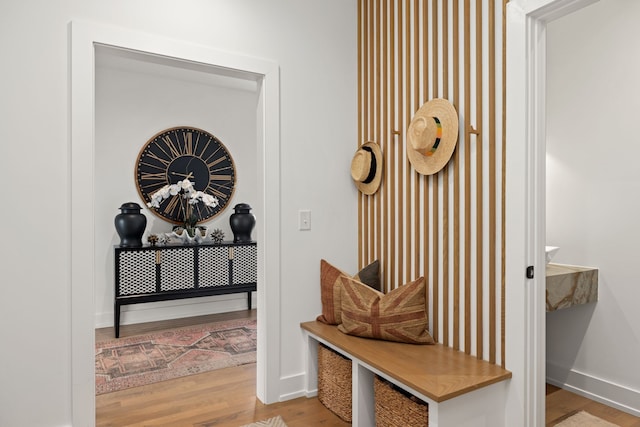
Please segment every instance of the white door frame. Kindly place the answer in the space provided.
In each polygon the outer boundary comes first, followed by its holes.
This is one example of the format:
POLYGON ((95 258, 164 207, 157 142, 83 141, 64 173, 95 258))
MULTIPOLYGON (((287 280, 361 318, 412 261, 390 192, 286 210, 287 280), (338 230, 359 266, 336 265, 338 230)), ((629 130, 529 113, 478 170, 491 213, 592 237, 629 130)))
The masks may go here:
POLYGON ((258 83, 259 99, 256 113, 257 131, 257 152, 258 200, 253 209, 260 225, 256 228, 258 247, 258 271, 257 302, 258 311, 257 396, 264 404, 279 401, 280 359, 280 327, 279 323, 280 301, 280 189, 279 70, 277 62, 215 50, 208 47, 98 24, 74 21, 70 25, 70 152, 69 225, 71 232, 70 262, 71 346, 71 413, 73 426, 95 426, 94 283, 95 266, 94 251, 94 181, 95 167, 94 154, 95 104, 94 89, 95 45, 105 45, 169 58, 179 61, 199 63, 255 79, 258 83))
POLYGON ((506 248, 506 366, 514 373, 506 409, 506 425, 517 425, 525 427, 545 426, 545 346, 546 328, 545 258, 544 249, 546 236, 545 221, 546 212, 545 203, 546 110, 545 105, 546 79, 546 27, 547 23, 587 6, 598 0, 512 0, 507 4, 506 95, 506 248), (527 266, 534 266, 534 277, 530 279, 526 276, 527 266))

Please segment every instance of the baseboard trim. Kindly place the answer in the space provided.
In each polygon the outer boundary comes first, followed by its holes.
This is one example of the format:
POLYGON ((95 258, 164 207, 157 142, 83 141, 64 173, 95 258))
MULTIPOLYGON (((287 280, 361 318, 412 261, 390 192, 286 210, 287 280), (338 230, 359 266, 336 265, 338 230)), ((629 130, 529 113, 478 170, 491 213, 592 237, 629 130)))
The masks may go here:
POLYGON ((279 401, 285 401, 290 400, 301 397, 308 397, 304 389, 305 376, 304 372, 289 376, 280 378, 280 388, 281 392, 279 397, 279 401))
MULTIPOLYGON (((121 311, 121 325, 135 324, 211 314, 247 310, 247 298, 246 293, 239 293, 204 297, 155 302, 122 306, 121 311)), ((95 328, 113 327, 114 320, 113 312, 95 313, 95 328)), ((252 308, 256 308, 256 296, 254 291, 252 298, 252 308)))
POLYGON ((546 362, 546 379, 548 383, 562 388, 582 396, 615 408, 635 416, 640 417, 640 407, 637 406, 640 401, 640 391, 621 385, 569 368, 562 367, 550 362, 546 362))

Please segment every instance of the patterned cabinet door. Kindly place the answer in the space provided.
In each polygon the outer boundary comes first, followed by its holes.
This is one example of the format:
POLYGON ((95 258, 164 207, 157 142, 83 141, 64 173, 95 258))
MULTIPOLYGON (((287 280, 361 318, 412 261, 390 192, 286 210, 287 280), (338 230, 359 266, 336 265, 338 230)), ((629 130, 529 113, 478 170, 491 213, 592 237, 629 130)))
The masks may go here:
POLYGON ((256 283, 257 281, 257 247, 254 243, 253 245, 238 245, 233 247, 232 264, 233 268, 232 269, 233 285, 241 284, 256 283))
POLYGON ((191 289, 195 288, 194 255, 194 248, 176 248, 174 249, 166 249, 161 251, 160 270, 160 290, 165 291, 191 289))
POLYGON ((119 272, 117 276, 117 296, 134 295, 152 293, 156 291, 156 250, 143 250, 141 251, 117 251, 115 256, 118 256, 117 265, 119 272))
POLYGON ((198 253, 198 279, 200 288, 211 287, 217 287, 224 286, 229 284, 229 246, 212 246, 210 247, 200 247, 198 253))

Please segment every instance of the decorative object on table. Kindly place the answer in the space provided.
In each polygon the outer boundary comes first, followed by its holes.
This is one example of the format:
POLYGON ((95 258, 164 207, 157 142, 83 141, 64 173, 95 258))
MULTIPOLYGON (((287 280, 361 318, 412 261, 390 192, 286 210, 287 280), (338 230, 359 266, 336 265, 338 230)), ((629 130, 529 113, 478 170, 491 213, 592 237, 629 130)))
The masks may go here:
POLYGON ((197 225, 189 230, 182 226, 175 226, 169 236, 174 238, 177 240, 187 244, 192 243, 201 243, 207 240, 207 227, 197 225))
POLYGON ((418 173, 425 175, 432 175, 441 170, 450 160, 457 143, 459 127, 458 116, 454 106, 446 99, 437 98, 424 103, 414 115, 408 129, 408 138, 407 155, 411 163, 418 173))
POLYGON ((148 243, 152 246, 154 246, 158 243, 159 239, 158 235, 154 234, 150 234, 147 238, 148 243))
POLYGON ((174 184, 166 185, 151 195, 151 199, 146 206, 155 210, 160 210, 162 202, 167 199, 175 200, 176 208, 182 212, 181 216, 185 221, 178 227, 174 227, 174 233, 177 237, 181 237, 196 241, 201 240, 206 236, 206 227, 196 226, 200 216, 195 213, 199 210, 199 203, 203 203, 207 207, 213 208, 219 205, 219 200, 215 197, 201 191, 196 191, 192 182, 188 179, 184 179, 174 184), (204 228, 204 236, 202 235, 202 228, 204 228))
POLYGON ((242 243, 251 242, 251 233, 255 225, 256 220, 254 215, 251 212, 251 206, 245 203, 239 203, 234 208, 235 212, 230 217, 230 224, 234 237, 234 243, 242 243))
POLYGON ((121 212, 115 216, 114 223, 117 232, 121 240, 119 245, 122 247, 138 247, 142 246, 142 239, 146 226, 147 220, 145 215, 141 213, 141 207, 137 203, 131 202, 121 204, 120 208, 121 212))
POLYGON ((159 243, 165 245, 163 244, 167 244, 171 242, 171 237, 165 234, 163 234, 159 236, 159 243))
MULTIPOLYGON (((191 182, 194 190, 218 199, 218 203, 214 205, 203 204, 194 206, 192 213, 197 223, 215 217, 225 209, 230 201, 234 191, 236 179, 235 165, 229 152, 222 142, 209 132, 194 127, 173 127, 160 132, 147 141, 139 153, 135 168, 136 184, 140 195, 146 203, 151 203, 153 195, 163 188, 186 180, 191 182)), ((183 225, 190 220, 178 194, 171 195, 159 201, 159 205, 152 212, 156 215, 175 224, 183 225)))
POLYGON ((222 243, 224 239, 225 236, 223 231, 222 230, 218 228, 219 229, 214 229, 212 233, 210 234, 211 240, 215 243, 222 243))
POLYGON ((383 159, 382 152, 379 145, 373 142, 367 142, 358 148, 352 159, 351 166, 351 175, 357 188, 364 194, 369 195, 374 194, 378 189, 381 183, 383 167, 383 159))

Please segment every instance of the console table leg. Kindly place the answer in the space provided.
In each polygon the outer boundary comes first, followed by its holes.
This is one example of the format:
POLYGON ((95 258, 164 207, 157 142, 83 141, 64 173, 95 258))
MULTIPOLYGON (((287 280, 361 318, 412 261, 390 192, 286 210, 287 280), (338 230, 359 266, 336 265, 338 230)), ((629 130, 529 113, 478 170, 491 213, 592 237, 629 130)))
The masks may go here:
POLYGON ((251 310, 252 306, 252 293, 250 290, 248 293, 247 291, 248 306, 248 310, 251 310))
POLYGON ((120 303, 119 305, 117 301, 114 304, 114 320, 115 338, 119 338, 120 317, 120 303))

